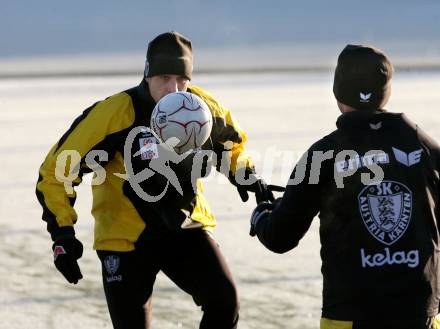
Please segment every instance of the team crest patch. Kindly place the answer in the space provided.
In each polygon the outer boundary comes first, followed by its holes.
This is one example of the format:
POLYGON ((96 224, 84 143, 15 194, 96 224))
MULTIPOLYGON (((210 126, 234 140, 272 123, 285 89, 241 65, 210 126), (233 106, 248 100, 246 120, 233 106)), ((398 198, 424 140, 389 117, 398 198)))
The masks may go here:
POLYGON ((383 181, 379 184, 366 186, 360 193, 358 197, 360 212, 365 225, 368 230, 377 240, 386 245, 391 245, 401 238, 405 232, 409 224, 411 218, 413 197, 409 188, 402 184, 394 181, 383 181))
POLYGON ((108 255, 104 260, 104 265, 108 274, 110 275, 114 275, 117 271, 119 267, 120 262, 120 258, 118 256, 112 255, 108 255))

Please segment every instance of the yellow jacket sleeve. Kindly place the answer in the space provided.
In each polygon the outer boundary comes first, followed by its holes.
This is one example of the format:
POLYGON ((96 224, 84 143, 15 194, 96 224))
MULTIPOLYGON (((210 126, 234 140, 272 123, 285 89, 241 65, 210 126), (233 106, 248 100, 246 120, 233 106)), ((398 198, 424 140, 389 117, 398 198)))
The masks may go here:
MULTIPOLYGON (((224 172, 224 170, 219 170, 231 178, 231 175, 235 176, 237 169, 246 169, 252 171, 254 170, 254 165, 251 159, 247 153, 245 145, 247 140, 247 135, 243 129, 241 128, 229 109, 223 106, 208 92, 197 86, 190 86, 189 91, 201 97, 207 104, 211 111, 213 118, 213 126, 211 136, 211 141, 213 144, 213 148, 216 153, 222 157, 227 156, 226 162, 228 163, 228 172, 224 172), (222 147, 218 147, 220 143, 222 147)), ((223 163, 226 159, 222 159, 223 163)), ((218 165, 216 169, 220 169, 218 165)))
MULTIPOLYGON (((73 207, 76 197, 75 186, 81 183, 82 175, 93 170, 86 164, 85 159, 90 150, 99 150, 108 136, 117 133, 133 124, 135 116, 131 99, 126 93, 119 93, 93 105, 82 113, 74 122, 70 128, 49 152, 39 170, 39 177, 36 189, 37 197, 43 208, 43 218, 48 224, 48 231, 53 235, 54 231, 70 230, 77 219, 77 215, 73 207)), ((103 149, 108 153, 109 149, 103 149)))

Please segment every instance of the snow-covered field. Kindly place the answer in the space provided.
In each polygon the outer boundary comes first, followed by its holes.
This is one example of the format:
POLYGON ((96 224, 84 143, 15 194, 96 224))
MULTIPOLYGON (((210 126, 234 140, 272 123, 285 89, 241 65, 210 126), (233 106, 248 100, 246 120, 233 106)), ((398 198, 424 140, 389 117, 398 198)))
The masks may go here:
MULTIPOLYGON (((81 111, 98 100, 137 84, 141 80, 137 75, 99 78, 15 79, 0 80, 0 282, 0 328, 18 329, 87 328, 111 328, 100 280, 100 264, 92 248, 93 220, 90 213, 91 203, 90 186, 84 184, 78 188, 77 210, 80 215, 76 233, 85 246, 85 253, 80 262, 84 277, 78 285, 69 285, 53 266, 51 245, 34 192, 38 169, 46 153, 81 111)), ((244 205, 233 187, 217 177, 209 177, 206 186, 206 193, 217 216, 218 226, 216 237, 229 263, 236 280, 241 298, 240 329, 318 328, 322 288, 320 272, 318 222, 314 225, 296 250, 283 255, 272 254, 248 235, 250 214, 254 204, 253 199, 244 205)), ((338 113, 332 93, 332 73, 310 73, 306 74, 273 74, 196 76, 193 82, 206 88, 231 109, 249 136, 248 148, 254 158, 258 168, 268 181, 278 184, 284 184, 294 163, 302 152, 317 139, 333 130, 338 113)), ((400 73, 396 71, 392 98, 387 108, 392 111, 405 113, 439 141, 440 73, 400 73)), ((156 283, 153 300, 155 328, 196 328, 201 313, 190 297, 177 288, 165 276, 160 275, 156 283)))

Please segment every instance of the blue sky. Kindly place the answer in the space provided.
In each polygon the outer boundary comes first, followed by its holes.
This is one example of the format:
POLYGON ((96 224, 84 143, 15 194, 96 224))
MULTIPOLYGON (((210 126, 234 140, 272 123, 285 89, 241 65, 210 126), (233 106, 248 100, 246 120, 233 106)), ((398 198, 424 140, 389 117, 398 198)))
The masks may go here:
POLYGON ((37 55, 77 54, 140 51, 144 52, 148 41, 157 34, 169 30, 178 30, 191 38, 196 47, 225 47, 305 44, 309 43, 356 42, 372 43, 379 41, 399 42, 411 48, 412 41, 437 42, 440 38, 440 2, 436 0, 422 0, 418 1, 400 0, 339 1, 311 0, 307 2, 282 0, 278 1, 239 0, 211 1, 207 0, 157 1, 135 0, 127 1, 101 0, 87 1, 83 0, 69 1, 17 1, 2 2, 0 16, 0 57, 21 57, 37 55))

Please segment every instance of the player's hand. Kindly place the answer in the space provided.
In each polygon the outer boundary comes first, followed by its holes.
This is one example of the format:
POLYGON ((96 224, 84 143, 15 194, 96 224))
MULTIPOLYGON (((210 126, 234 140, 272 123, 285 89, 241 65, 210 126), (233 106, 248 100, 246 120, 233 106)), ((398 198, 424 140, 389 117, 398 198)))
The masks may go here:
POLYGON ((265 216, 270 214, 274 208, 274 203, 266 202, 262 202, 257 205, 257 206, 253 211, 251 216, 250 223, 250 231, 249 233, 252 237, 256 235, 256 227, 259 221, 265 216))
POLYGON ((255 193, 256 200, 257 204, 264 202, 274 202, 274 196, 271 190, 263 178, 255 174, 250 174, 249 179, 252 183, 248 185, 237 184, 237 189, 240 196, 243 202, 248 201, 249 197, 248 192, 252 192, 255 193))
POLYGON ((76 284, 83 277, 80 270, 77 260, 82 256, 83 250, 83 246, 81 242, 72 235, 68 235, 66 236, 62 236, 56 239, 52 247, 53 251, 54 259, 54 263, 57 269, 61 272, 68 282, 76 284))

